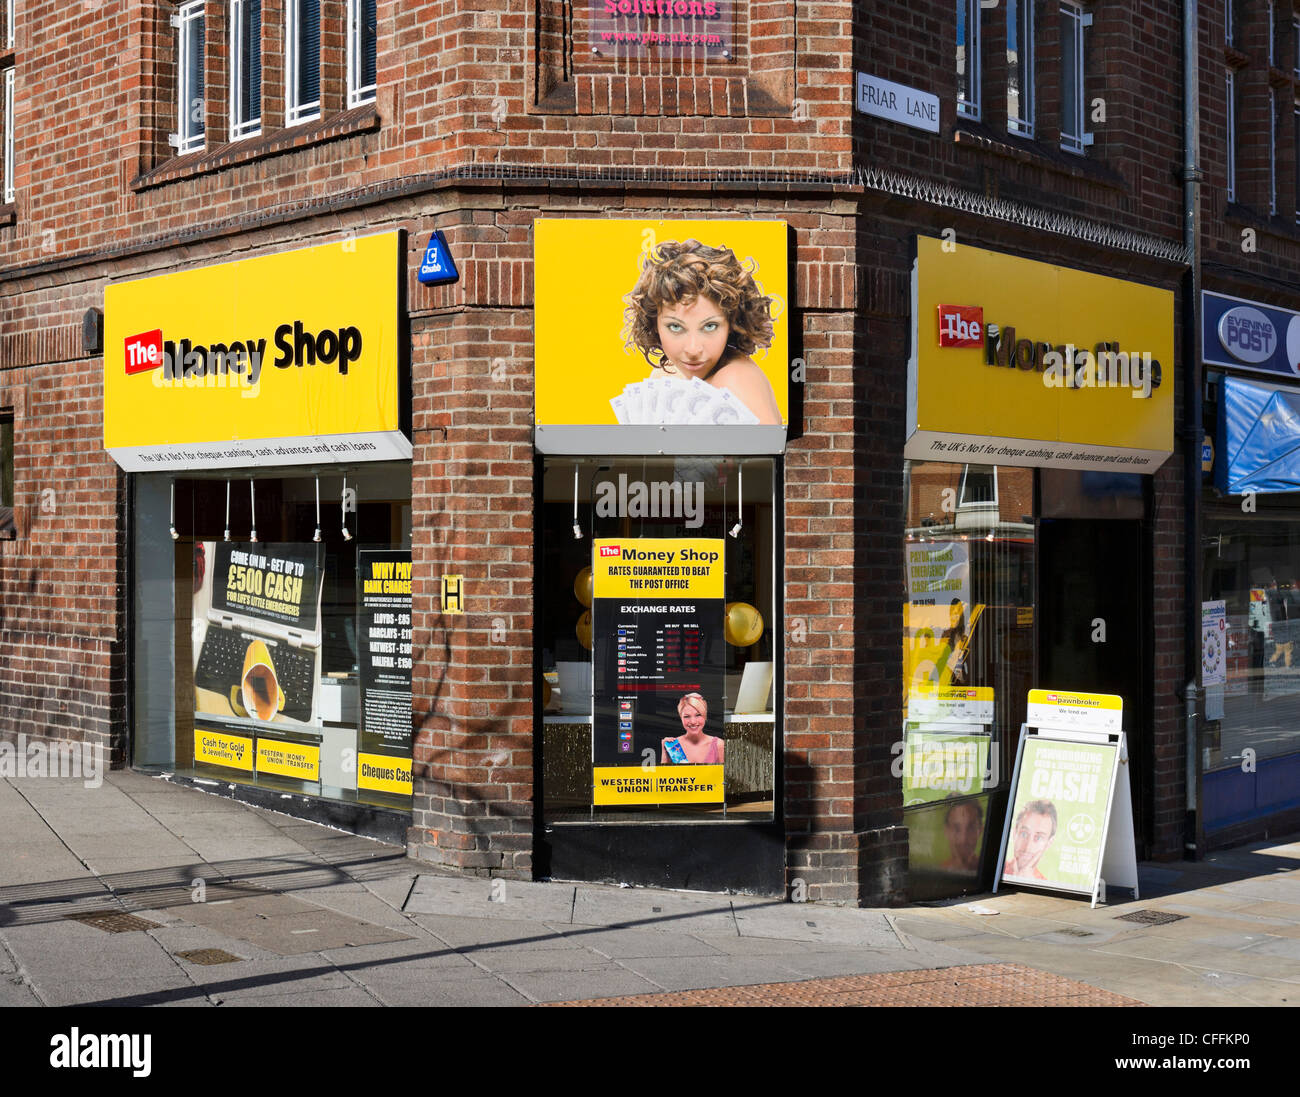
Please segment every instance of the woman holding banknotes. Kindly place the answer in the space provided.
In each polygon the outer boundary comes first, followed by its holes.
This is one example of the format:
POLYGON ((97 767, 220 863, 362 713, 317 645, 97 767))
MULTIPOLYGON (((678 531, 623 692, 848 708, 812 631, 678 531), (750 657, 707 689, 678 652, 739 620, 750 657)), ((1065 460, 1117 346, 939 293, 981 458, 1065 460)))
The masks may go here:
POLYGON ((770 347, 773 337, 772 298, 763 294, 752 276, 730 249, 709 247, 695 240, 658 243, 643 259, 640 279, 626 298, 626 345, 635 346, 652 366, 668 376, 685 380, 696 378, 739 399, 764 425, 781 425, 782 419, 770 381, 750 356, 756 349, 770 347))

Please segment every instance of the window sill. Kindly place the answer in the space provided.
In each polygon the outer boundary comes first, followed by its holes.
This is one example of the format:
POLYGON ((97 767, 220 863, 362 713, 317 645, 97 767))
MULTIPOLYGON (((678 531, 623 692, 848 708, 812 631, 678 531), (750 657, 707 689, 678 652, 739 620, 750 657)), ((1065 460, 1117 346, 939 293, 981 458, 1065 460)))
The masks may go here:
POLYGON ((323 118, 270 133, 236 139, 216 147, 176 157, 133 179, 130 184, 132 190, 138 192, 216 172, 231 167, 380 129, 381 121, 377 107, 371 103, 323 118))
POLYGON ((1007 160, 1034 166, 1059 174, 1081 179, 1126 192, 1130 189, 1125 179, 1117 172, 1088 158, 1086 152, 1074 152, 1046 145, 1031 139, 1008 134, 996 134, 987 127, 967 124, 958 127, 953 133, 954 144, 975 148, 1007 160))
POLYGON ((1293 242, 1300 242, 1300 223, 1296 223, 1297 214, 1292 214, 1290 218, 1284 213, 1273 215, 1261 213, 1250 207, 1237 202, 1227 202, 1224 208, 1223 222, 1243 228, 1249 228, 1275 237, 1293 242))
POLYGON ((13 226, 16 222, 16 203, 8 203, 6 204, 0 204, 0 227, 6 227, 13 226))

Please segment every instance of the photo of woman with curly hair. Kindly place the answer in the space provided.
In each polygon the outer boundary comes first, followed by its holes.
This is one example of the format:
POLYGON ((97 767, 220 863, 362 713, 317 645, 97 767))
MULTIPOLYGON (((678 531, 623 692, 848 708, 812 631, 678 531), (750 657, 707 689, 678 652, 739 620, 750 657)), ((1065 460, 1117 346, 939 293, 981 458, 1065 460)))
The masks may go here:
POLYGON ((696 378, 720 390, 727 390, 757 417, 759 424, 781 425, 782 419, 772 385, 751 356, 757 349, 770 347, 773 340, 772 297, 764 294, 754 277, 753 262, 742 263, 731 249, 712 247, 694 239, 661 242, 650 249, 642 260, 640 278, 625 299, 625 345, 639 350, 649 364, 666 376, 686 381, 696 378))

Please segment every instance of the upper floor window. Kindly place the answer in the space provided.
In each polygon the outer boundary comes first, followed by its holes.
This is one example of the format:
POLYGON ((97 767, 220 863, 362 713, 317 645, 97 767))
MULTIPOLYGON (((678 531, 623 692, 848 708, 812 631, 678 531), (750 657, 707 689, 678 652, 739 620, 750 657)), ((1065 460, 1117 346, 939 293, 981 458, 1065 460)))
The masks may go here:
POLYGON ((15 45, 15 0, 5 0, 5 29, 6 47, 10 50, 14 49, 15 45))
POLYGON ((1300 16, 1295 16, 1292 20, 1292 41, 1294 46, 1293 61, 1293 75, 1300 79, 1300 16))
POLYGON ((261 40, 261 0, 231 0, 230 36, 231 77, 230 82, 230 137, 234 139, 255 135, 261 131, 261 95, 262 73, 261 40))
POLYGON ((1007 0, 1007 122, 1009 131, 1027 137, 1034 136, 1034 51, 1033 0, 1007 0))
POLYGON ((957 0, 956 68, 957 72, 957 113, 961 117, 977 120, 981 118, 980 75, 980 0, 957 0))
POLYGON ((1061 45, 1061 82, 1062 104, 1061 145, 1064 150, 1081 153, 1093 143, 1093 135, 1086 130, 1086 115, 1084 30, 1092 25, 1092 15, 1071 3, 1062 3, 1060 7, 1061 45))
POLYGON ((286 74, 286 123, 291 125, 319 118, 321 113, 320 74, 320 0, 286 0, 287 19, 286 40, 287 45, 286 74))
POLYGON ((1294 174, 1295 198, 1295 220, 1300 225, 1300 99, 1293 104, 1293 131, 1295 143, 1294 147, 1297 151, 1297 169, 1294 174))
POLYGON ((1236 0, 1225 0, 1225 44, 1233 47, 1236 43, 1236 25, 1237 21, 1236 0))
POLYGON ((181 6, 171 20, 177 32, 176 50, 177 94, 177 129, 170 139, 180 155, 203 148, 205 135, 204 120, 204 0, 191 0, 181 6))
POLYGON ((374 101, 376 93, 376 0, 348 0, 348 107, 374 101))
POLYGON ((1275 49, 1276 28, 1274 3, 1270 0, 1266 6, 1267 24, 1267 58, 1269 67, 1274 67, 1276 62, 1275 49))

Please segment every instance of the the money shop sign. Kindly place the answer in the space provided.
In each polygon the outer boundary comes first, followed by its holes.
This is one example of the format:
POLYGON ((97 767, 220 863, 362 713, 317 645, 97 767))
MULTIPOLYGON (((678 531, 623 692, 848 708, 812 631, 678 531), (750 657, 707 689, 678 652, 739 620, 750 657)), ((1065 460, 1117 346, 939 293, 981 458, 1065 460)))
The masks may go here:
POLYGON ((105 290, 105 447, 128 472, 409 459, 411 443, 399 430, 398 357, 399 234, 393 233, 343 241, 111 285, 105 290))
POLYGON ((787 225, 776 221, 663 221, 542 219, 535 222, 535 408, 537 449, 555 453, 654 453, 701 454, 776 453, 783 451, 789 404, 789 297, 787 225))
POLYGON ((1155 472, 1173 450, 1173 296, 1170 291, 920 236, 914 268, 913 353, 909 366, 906 456, 913 459, 1125 472, 1155 472))

